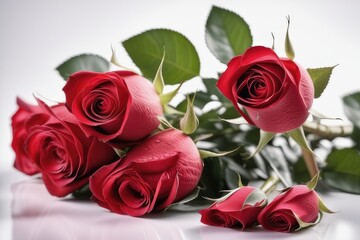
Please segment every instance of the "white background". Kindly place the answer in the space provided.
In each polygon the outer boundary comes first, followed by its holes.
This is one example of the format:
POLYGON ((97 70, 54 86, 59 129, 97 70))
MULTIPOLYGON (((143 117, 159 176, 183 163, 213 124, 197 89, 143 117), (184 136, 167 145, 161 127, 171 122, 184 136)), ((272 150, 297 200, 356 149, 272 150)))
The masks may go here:
POLYGON ((216 76, 217 71, 223 70, 224 66, 217 61, 206 48, 204 37, 204 25, 212 5, 229 9, 241 15, 251 27, 255 45, 272 46, 271 31, 276 37, 276 50, 280 56, 284 56, 283 43, 286 27, 286 16, 290 14, 292 22, 290 31, 296 54, 296 61, 307 67, 315 67, 339 65, 334 71, 330 84, 320 99, 315 101, 314 108, 328 115, 343 117, 340 97, 344 95, 360 89, 358 72, 360 51, 360 1, 354 0, 217 0, 210 1, 196 0, 161 1, 157 0, 104 0, 100 1, 90 0, 64 0, 60 1, 42 0, 0 0, 0 150, 0 169, 11 169, 14 155, 10 147, 11 139, 10 118, 16 109, 15 98, 19 96, 28 101, 33 102, 32 94, 36 93, 48 99, 60 102, 63 98, 62 87, 64 83, 54 69, 67 58, 86 52, 98 54, 110 59, 110 45, 114 44, 119 48, 118 54, 124 66, 134 67, 131 61, 122 48, 120 42, 134 35, 151 28, 169 28, 181 32, 192 41, 200 55, 202 76, 216 76))

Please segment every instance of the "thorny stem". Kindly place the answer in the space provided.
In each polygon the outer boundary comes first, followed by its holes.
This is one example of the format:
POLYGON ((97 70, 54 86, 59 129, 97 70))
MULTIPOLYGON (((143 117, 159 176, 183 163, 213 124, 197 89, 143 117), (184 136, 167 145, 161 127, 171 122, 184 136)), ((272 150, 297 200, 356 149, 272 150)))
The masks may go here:
POLYGON ((272 173, 269 177, 263 184, 260 188, 266 195, 268 195, 275 189, 277 185, 280 181, 280 178, 274 173, 272 173))

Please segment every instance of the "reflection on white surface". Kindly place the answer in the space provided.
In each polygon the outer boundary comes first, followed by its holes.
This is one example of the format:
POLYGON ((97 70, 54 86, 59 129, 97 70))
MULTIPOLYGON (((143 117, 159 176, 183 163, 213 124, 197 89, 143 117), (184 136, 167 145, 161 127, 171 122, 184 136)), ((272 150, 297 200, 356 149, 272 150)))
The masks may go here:
POLYGON ((212 240, 227 239, 305 239, 309 240, 330 239, 357 239, 360 234, 360 210, 357 206, 360 196, 341 193, 332 193, 323 197, 328 205, 339 212, 333 215, 324 215, 320 224, 297 233, 287 234, 267 231, 260 227, 251 228, 245 231, 206 226, 200 223, 200 215, 196 213, 169 212, 151 215, 144 218, 137 218, 110 213, 106 210, 99 207, 94 202, 68 199, 59 199, 49 195, 40 180, 34 179, 30 179, 12 184, 11 189, 12 194, 11 215, 13 240, 40 240, 45 239, 58 240, 79 239, 96 240, 123 239, 136 240, 140 239, 163 240, 189 240, 193 239, 212 240))

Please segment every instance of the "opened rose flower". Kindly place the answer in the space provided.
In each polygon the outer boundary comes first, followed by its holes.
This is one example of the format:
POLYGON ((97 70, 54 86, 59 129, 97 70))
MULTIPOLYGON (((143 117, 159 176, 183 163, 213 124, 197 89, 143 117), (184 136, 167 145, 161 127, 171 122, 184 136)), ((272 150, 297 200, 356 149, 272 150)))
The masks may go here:
POLYGON ((127 153, 125 157, 114 163, 103 167, 90 177, 90 189, 96 202, 101 206, 117 213, 135 216, 141 216, 155 210, 162 210, 185 197, 195 189, 199 181, 203 166, 198 150, 191 138, 180 131, 175 129, 170 129, 156 133, 149 137, 139 144, 135 146, 127 153))
POLYGON ((64 104, 59 104, 50 108, 40 101, 41 106, 47 114, 36 117, 43 122, 33 127, 32 127, 26 142, 28 155, 42 174, 42 178, 47 189, 53 196, 63 197, 79 189, 88 183, 90 175, 99 168, 104 165, 113 162, 117 156, 112 147, 106 144, 101 142, 95 137, 86 137, 78 124, 78 122, 74 117, 67 109, 64 104))
POLYGON ((26 150, 26 140, 28 136, 30 130, 32 126, 38 124, 37 120, 41 119, 41 116, 47 115, 43 112, 39 106, 29 104, 17 97, 17 102, 18 108, 12 117, 12 122, 11 122, 13 138, 11 145, 15 153, 14 167, 18 170, 28 175, 33 175, 39 172, 39 171, 34 162, 30 159, 26 150))
POLYGON ((246 50, 244 54, 231 59, 226 70, 221 76, 218 81, 217 86, 222 93, 228 98, 243 117, 250 123, 267 132, 280 133, 290 131, 301 126, 307 118, 314 98, 314 87, 311 79, 306 70, 292 60, 285 58, 279 58, 272 49, 260 46, 255 46, 246 50))
POLYGON ((157 116, 162 115, 162 109, 159 98, 152 84, 146 79, 130 71, 116 71, 112 72, 101 73, 89 72, 78 72, 70 76, 63 90, 66 96, 66 105, 79 121, 81 127, 87 136, 94 136, 105 142, 108 142, 118 148, 131 143, 129 142, 140 140, 148 135, 158 127, 159 123, 157 116))
POLYGON ((201 215, 201 222, 208 225, 222 227, 234 228, 238 228, 242 230, 253 225, 257 223, 257 216, 266 205, 267 201, 266 199, 266 195, 258 189, 254 187, 249 186, 245 186, 234 190, 230 193, 224 197, 214 202, 209 208, 198 211, 201 215))
POLYGON ((318 195, 314 190, 310 189, 305 185, 297 185, 290 188, 276 197, 258 216, 258 222, 265 228, 274 231, 285 232, 289 232, 301 229, 305 226, 310 226, 316 224, 319 220, 320 216, 319 201, 318 195))

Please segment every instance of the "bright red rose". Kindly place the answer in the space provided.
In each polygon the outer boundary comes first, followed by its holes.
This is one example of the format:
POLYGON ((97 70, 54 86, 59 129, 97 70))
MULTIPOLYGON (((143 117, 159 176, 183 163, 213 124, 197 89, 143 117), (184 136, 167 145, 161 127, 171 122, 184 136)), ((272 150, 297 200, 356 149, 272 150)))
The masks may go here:
POLYGON ((70 76, 63 90, 66 96, 66 105, 79 121, 81 127, 87 136, 94 136, 100 139, 104 142, 109 142, 115 147, 120 147, 123 145, 127 145, 132 141, 137 141, 149 135, 159 124, 158 115, 162 115, 162 108, 159 97, 151 83, 146 79, 130 71, 115 71, 106 73, 84 72, 79 72, 70 76))
POLYGON ((135 216, 141 216, 154 210, 161 210, 182 199, 192 192, 197 185, 201 175, 203 164, 196 146, 190 137, 185 135, 180 130, 170 129, 155 134, 147 138, 142 142, 131 149, 124 158, 110 165, 103 167, 90 177, 90 190, 92 191, 94 200, 101 206, 117 213, 135 216))
POLYGON ((77 190, 89 182, 89 176, 102 166, 111 163, 117 159, 117 155, 111 146, 101 142, 96 137, 86 137, 80 128, 76 119, 67 109, 63 103, 50 108, 43 103, 39 101, 44 111, 48 113, 46 118, 41 118, 42 124, 32 127, 30 134, 27 140, 27 152, 42 174, 43 181, 48 191, 54 196, 63 197, 77 190))
POLYGON ((311 79, 306 70, 291 60, 287 59, 279 58, 272 49, 259 46, 249 48, 243 55, 235 57, 228 63, 228 67, 219 79, 217 86, 222 93, 229 99, 244 118, 250 123, 267 132, 281 133, 289 131, 299 127, 303 124, 309 115, 308 111, 312 104, 314 96, 314 87, 311 79), (242 105, 246 111, 246 113, 240 108, 242 105))
POLYGON ((26 147, 25 143, 28 136, 30 130, 32 126, 38 124, 36 120, 44 116, 40 107, 39 106, 31 105, 25 102, 19 98, 17 98, 18 109, 12 117, 11 122, 13 139, 11 145, 15 153, 14 167, 18 170, 28 175, 33 175, 40 172, 34 163, 29 157, 26 151, 26 147))
POLYGON ((292 187, 285 192, 275 197, 273 201, 258 215, 258 222, 265 228, 269 230, 283 232, 290 232, 299 229, 300 225, 298 219, 306 223, 316 223, 319 218, 319 202, 317 193, 313 190, 304 185, 298 185, 292 187))
POLYGON ((266 195, 260 190, 253 187, 248 186, 244 186, 239 188, 232 192, 228 195, 212 204, 209 208, 198 211, 201 215, 201 222, 208 225, 221 227, 236 228, 243 230, 247 227, 254 225, 257 221, 257 217, 260 212, 266 204, 266 195), (257 194, 255 201, 248 196, 257 194), (249 202, 250 198, 253 201, 249 202))

